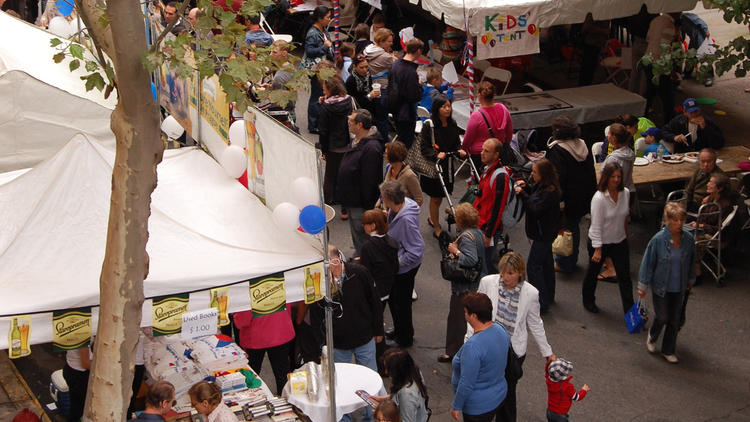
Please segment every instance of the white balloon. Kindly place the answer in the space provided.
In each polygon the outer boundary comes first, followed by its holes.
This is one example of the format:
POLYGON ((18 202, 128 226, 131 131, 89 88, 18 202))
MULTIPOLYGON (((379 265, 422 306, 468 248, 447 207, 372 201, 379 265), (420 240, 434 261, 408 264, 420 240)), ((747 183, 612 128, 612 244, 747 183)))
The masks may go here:
POLYGON ((173 116, 169 114, 164 120, 161 125, 161 130, 166 134, 169 139, 175 140, 181 137, 185 130, 173 116))
POLYGON ((299 216, 300 212, 296 205, 288 202, 284 202, 277 205, 273 212, 272 216, 274 221, 279 228, 286 231, 295 231, 299 226, 299 216))
POLYGON ((320 206, 320 191, 318 186, 310 178, 304 177, 299 177, 293 181, 292 188, 292 202, 301 209, 309 205, 313 205, 320 206))
POLYGON ((58 36, 66 39, 70 37, 77 32, 77 24, 75 27, 72 22, 68 22, 64 17, 60 16, 56 16, 49 21, 48 27, 48 31, 58 36))
POLYGON ((222 166, 230 177, 235 178, 239 178, 243 174, 247 167, 247 158, 242 148, 235 145, 231 145, 226 148, 222 154, 220 162, 222 166))
POLYGON ((231 144, 240 146, 245 147, 247 144, 247 134, 244 120, 238 120, 231 124, 229 129, 228 136, 231 144))

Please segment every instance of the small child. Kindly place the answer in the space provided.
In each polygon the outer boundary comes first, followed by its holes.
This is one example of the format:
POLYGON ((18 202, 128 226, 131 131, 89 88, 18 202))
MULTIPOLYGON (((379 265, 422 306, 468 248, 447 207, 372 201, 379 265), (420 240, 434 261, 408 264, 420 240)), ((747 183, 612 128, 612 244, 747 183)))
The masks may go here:
POLYGON ((426 76, 427 84, 423 85, 423 95, 419 105, 425 108, 429 111, 431 111, 433 100, 438 94, 443 93, 452 101, 454 89, 450 87, 449 83, 442 84, 443 80, 441 70, 435 67, 431 67, 428 71, 426 76))
POLYGON ((545 375, 548 392, 548 400, 546 413, 548 422, 567 422, 569 419, 568 412, 573 401, 581 401, 590 389, 586 383, 578 393, 574 386, 570 381, 573 378, 569 374, 573 371, 573 366, 571 362, 559 358, 546 364, 545 369, 545 375))
POLYGON ((400 412, 398 407, 395 402, 389 399, 387 399, 378 405, 374 411, 373 419, 377 421, 388 422, 401 422, 400 412))
POLYGON ((372 44, 372 42, 369 38, 370 31, 370 27, 365 23, 361 23, 356 26, 354 31, 355 39, 354 43, 355 45, 355 56, 362 54, 364 50, 367 45, 372 44))
POLYGON ((340 71, 339 75, 341 79, 345 82, 349 78, 351 70, 350 69, 353 59, 355 55, 355 44, 350 42, 342 42, 340 49, 340 54, 336 58, 336 68, 340 71))
MULTIPOLYGON (((661 144, 662 136, 660 129, 652 127, 641 133, 644 138, 647 146, 645 147, 643 155, 647 155, 652 152, 656 155, 658 152, 658 148, 661 144)), ((669 155, 665 147, 664 149, 664 156, 669 155)))

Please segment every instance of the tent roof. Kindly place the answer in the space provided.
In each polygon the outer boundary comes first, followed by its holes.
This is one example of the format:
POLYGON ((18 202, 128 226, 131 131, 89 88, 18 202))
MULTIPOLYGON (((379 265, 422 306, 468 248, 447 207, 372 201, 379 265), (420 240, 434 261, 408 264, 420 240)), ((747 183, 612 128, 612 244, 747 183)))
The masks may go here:
MULTIPOLYGON (((0 284, 4 293, 0 297, 2 315, 15 315, 99 304, 99 280, 105 247, 114 153, 78 134, 55 155, 31 170, 0 177, 0 272, 0 284)), ((229 178, 218 164, 200 149, 188 148, 167 154, 158 168, 158 186, 153 193, 147 250, 150 258, 150 270, 144 285, 145 297, 201 290, 287 270, 320 261, 322 255, 300 234, 279 231, 272 220, 270 210, 233 179, 229 178)))
POLYGON ((482 26, 483 16, 497 13, 501 15, 508 14, 519 14, 527 12, 531 8, 538 7, 540 16, 538 22, 540 27, 584 22, 586 16, 590 11, 596 20, 604 20, 631 16, 638 13, 642 4, 646 4, 650 13, 669 12, 674 12, 693 9, 699 0, 542 0, 409 0, 413 4, 421 3, 421 7, 438 18, 443 18, 447 24, 460 29, 464 29, 464 4, 467 10, 471 34, 475 35, 485 32, 482 26))

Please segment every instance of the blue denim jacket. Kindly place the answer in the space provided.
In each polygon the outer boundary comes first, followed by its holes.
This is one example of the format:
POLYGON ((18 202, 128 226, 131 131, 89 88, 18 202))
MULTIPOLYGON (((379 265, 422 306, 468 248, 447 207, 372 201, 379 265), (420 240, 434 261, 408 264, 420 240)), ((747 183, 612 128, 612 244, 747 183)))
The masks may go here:
MULTIPOLYGON (((666 226, 651 239, 644 254, 639 272, 638 290, 645 290, 650 286, 655 294, 661 297, 665 295, 671 269, 670 261, 672 248, 670 242, 673 237, 666 226)), ((684 291, 694 283, 696 275, 695 256, 695 245, 693 236, 683 229, 680 247, 682 268, 688 271, 681 271, 681 290, 684 291)))

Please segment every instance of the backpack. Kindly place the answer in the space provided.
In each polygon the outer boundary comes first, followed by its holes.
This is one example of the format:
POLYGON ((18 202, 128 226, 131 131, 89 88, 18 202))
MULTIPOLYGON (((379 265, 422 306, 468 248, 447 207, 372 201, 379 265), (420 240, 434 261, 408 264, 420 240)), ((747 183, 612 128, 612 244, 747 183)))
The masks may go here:
POLYGON ((490 180, 490 187, 494 182, 498 175, 505 174, 505 185, 503 191, 502 222, 504 231, 513 227, 524 217, 524 208, 522 202, 515 193, 513 187, 514 183, 510 172, 507 167, 499 166, 493 173, 490 180))

